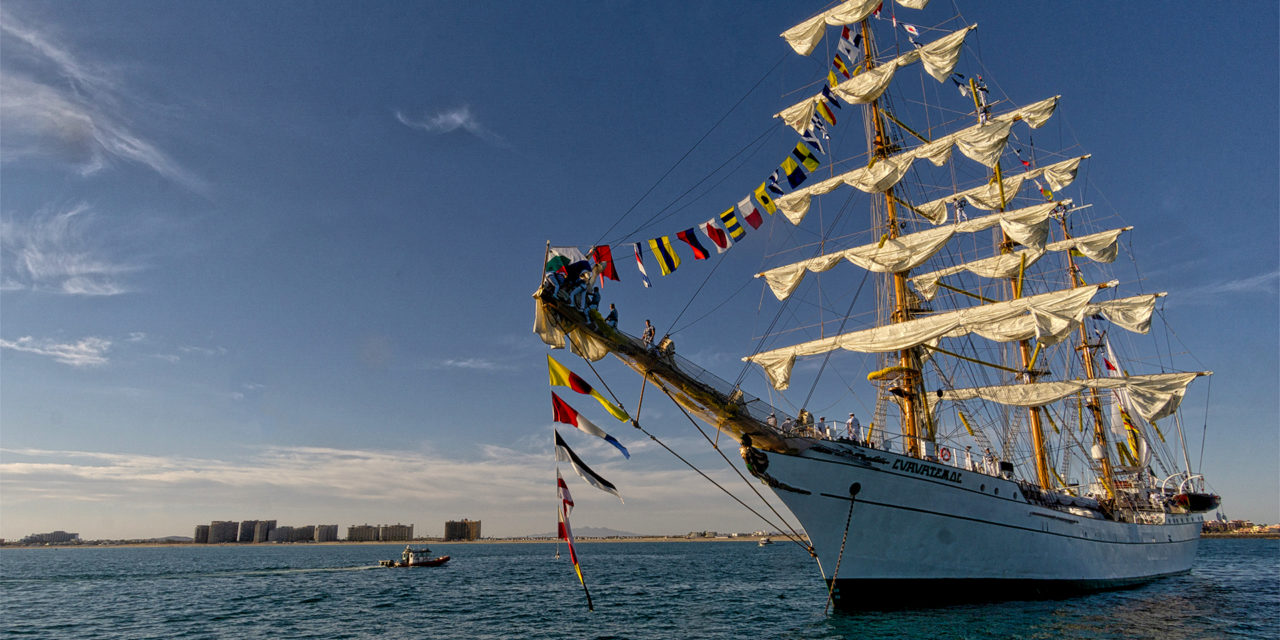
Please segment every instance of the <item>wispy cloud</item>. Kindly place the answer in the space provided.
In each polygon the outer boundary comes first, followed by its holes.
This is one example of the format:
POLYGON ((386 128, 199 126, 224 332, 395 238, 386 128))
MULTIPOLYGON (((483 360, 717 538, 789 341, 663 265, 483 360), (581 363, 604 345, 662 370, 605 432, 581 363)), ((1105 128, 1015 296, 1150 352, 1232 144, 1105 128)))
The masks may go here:
POLYGON ((508 371, 515 370, 515 366, 490 359, 482 358, 463 358, 459 359, 441 359, 431 360, 425 363, 422 368, 429 370, 442 370, 455 369, 485 371, 508 371))
POLYGON ((24 336, 15 341, 0 339, 0 348, 50 357, 58 362, 76 367, 89 367, 103 365, 108 362, 107 353, 111 349, 112 341, 98 337, 85 337, 75 342, 61 343, 46 339, 39 339, 29 336, 24 336))
POLYGON ((120 280, 124 274, 138 270, 139 266, 113 260, 108 255, 106 237, 95 228, 96 214, 86 203, 79 203, 64 209, 46 209, 22 220, 9 219, 0 221, 0 265, 5 273, 5 290, 23 289, 77 295, 106 296, 126 293, 130 289, 120 280))
POLYGON ((208 357, 226 355, 228 350, 224 347, 209 347, 187 346, 181 346, 177 349, 183 353, 200 355, 208 357))
POLYGON ((0 10, 0 41, 7 64, 0 71, 0 122, 6 131, 0 146, 5 163, 34 157, 66 162, 85 175, 97 173, 117 159, 139 164, 193 191, 202 192, 208 188, 204 181, 188 171, 128 123, 130 108, 138 107, 138 99, 130 95, 122 81, 83 59, 49 33, 27 23, 7 10, 0 10))
POLYGON ((1274 269, 1270 271, 1250 276, 1201 285, 1189 288, 1170 296, 1168 305, 1189 304, 1201 304, 1226 295, 1280 295, 1280 269, 1274 269))
POLYGON ((469 106, 465 105, 451 110, 441 111, 431 115, 425 115, 420 119, 411 118, 398 109, 395 113, 396 119, 407 127, 433 134, 445 134, 459 130, 465 131, 489 143, 500 145, 505 145, 503 138, 480 123, 478 119, 471 113, 469 106))

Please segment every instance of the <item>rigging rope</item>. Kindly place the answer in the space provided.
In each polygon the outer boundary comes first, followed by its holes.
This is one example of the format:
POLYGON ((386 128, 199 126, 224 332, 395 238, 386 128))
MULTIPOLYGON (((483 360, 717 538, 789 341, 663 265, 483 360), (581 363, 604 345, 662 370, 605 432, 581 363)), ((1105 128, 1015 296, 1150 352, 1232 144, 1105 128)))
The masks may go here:
MULTIPOLYGON (((816 556, 812 547, 801 542, 799 533, 764 497, 759 491, 725 455, 721 449, 711 440, 684 407, 664 388, 658 387, 669 397, 696 429, 728 465, 777 517, 790 529, 790 533, 783 532, 788 539, 802 547, 811 555, 816 556)), ((711 482, 762 520, 782 533, 783 528, 774 524, 713 480, 695 466, 686 461, 687 464, 705 478, 711 482)), ((658 440, 650 434, 651 439, 658 440)), ((679 456, 672 451, 673 455, 679 456)))
POLYGON ((602 234, 594 244, 598 244, 603 239, 628 215, 674 171, 712 132, 772 73, 788 57, 784 55, 736 102, 730 107, 728 111, 707 130, 662 176, 602 234))

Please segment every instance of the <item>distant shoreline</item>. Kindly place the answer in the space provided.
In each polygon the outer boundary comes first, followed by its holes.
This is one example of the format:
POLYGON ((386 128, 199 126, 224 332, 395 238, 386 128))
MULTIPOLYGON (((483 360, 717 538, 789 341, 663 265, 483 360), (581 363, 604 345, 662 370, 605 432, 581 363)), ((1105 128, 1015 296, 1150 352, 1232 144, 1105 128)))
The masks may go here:
MULTIPOLYGON (((350 541, 271 543, 199 543, 179 541, 171 542, 83 542, 76 544, 29 545, 6 543, 1 548, 26 549, 132 548, 200 547, 204 548, 233 547, 314 546, 318 547, 329 546, 400 545, 513 544, 541 544, 561 542, 556 538, 517 537, 513 538, 488 538, 470 541, 457 540, 451 541, 430 538, 407 541, 350 541)), ((761 536, 713 537, 660 536, 636 536, 632 537, 577 537, 574 542, 583 544, 596 543, 649 543, 660 542, 683 543, 716 542, 757 542, 761 536)), ((1203 539, 1280 539, 1280 532, 1214 532, 1200 534, 1203 539)), ((787 538, 783 536, 771 536, 776 544, 786 542, 787 538)))
POLYGON ((1215 538, 1219 539, 1240 538, 1275 539, 1280 539, 1280 532, 1260 532, 1256 533, 1248 532, 1205 532, 1201 534, 1201 538, 1215 538))
MULTIPOLYGON (((169 542, 97 542, 89 541, 73 544, 28 545, 11 543, 4 544, 2 548, 29 549, 129 548, 205 547, 210 548, 229 547, 338 546, 391 545, 405 544, 412 545, 501 544, 532 544, 561 542, 556 538, 544 538, 521 537, 517 538, 488 538, 470 541, 458 540, 445 541, 441 539, 416 539, 409 541, 349 541, 270 543, 198 543, 181 541, 169 542)), ((575 537, 575 543, 591 543, 612 542, 631 543, 654 542, 758 542, 760 536, 714 537, 657 536, 638 536, 634 537, 575 537)), ((778 536, 776 542, 787 541, 785 537, 778 536)))

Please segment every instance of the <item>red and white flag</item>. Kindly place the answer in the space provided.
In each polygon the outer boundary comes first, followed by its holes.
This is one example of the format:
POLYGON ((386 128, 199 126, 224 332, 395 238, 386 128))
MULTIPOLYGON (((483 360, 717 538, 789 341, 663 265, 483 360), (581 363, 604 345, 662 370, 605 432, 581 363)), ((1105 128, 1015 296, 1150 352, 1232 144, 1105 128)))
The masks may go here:
POLYGON ((592 600, 584 580, 574 547, 574 542, 568 517, 574 504, 568 488, 557 467, 557 476, 558 494, 562 504, 557 510, 558 518, 558 537, 566 542, 568 548, 571 561, 586 595, 589 610, 593 610, 592 600))
POLYGON ((748 196, 738 203, 737 206, 742 218, 754 229, 758 229, 762 222, 762 217, 759 211, 756 207, 750 196, 748 196))
POLYGON ((726 251, 733 245, 733 241, 721 225, 718 218, 713 218, 697 226, 716 248, 718 254, 722 254, 726 251))

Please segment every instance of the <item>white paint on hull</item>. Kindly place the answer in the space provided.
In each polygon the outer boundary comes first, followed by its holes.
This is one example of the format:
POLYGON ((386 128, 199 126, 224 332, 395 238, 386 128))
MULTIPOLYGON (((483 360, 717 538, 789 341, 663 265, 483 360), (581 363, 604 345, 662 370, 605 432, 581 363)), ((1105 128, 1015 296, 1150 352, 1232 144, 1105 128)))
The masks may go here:
POLYGON ((1202 516, 1152 513, 1152 524, 1125 523, 1077 515, 1028 502, 1015 482, 945 465, 841 443, 823 442, 819 447, 794 455, 768 453, 768 474, 785 485, 811 492, 807 495, 782 489, 774 489, 809 535, 827 578, 859 580, 896 579, 1038 580, 1092 583, 1122 582, 1184 572, 1191 568, 1199 539, 1202 516), (837 562, 849 509, 849 488, 854 482, 860 485, 837 575, 837 562), (872 461, 859 461, 858 453, 872 461))

